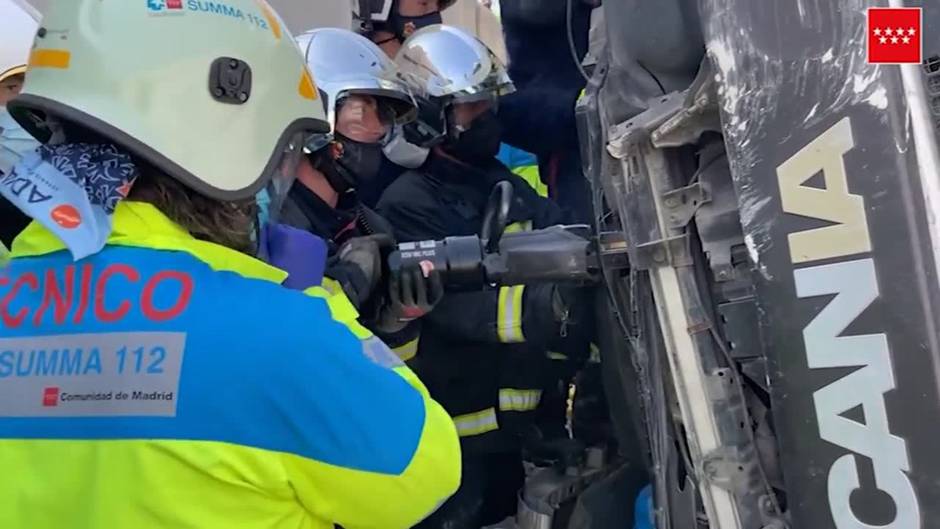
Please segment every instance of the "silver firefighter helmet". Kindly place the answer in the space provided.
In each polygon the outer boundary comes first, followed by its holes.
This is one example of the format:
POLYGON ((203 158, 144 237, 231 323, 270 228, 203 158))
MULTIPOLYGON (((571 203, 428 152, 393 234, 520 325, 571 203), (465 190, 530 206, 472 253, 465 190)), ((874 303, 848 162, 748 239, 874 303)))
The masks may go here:
POLYGON ((406 83, 417 100, 419 107, 418 119, 406 128, 409 139, 412 143, 427 147, 441 142, 447 136, 449 109, 453 104, 489 100, 497 103, 499 97, 513 93, 515 89, 506 68, 492 51, 478 39, 462 30, 451 26, 437 25, 421 29, 405 41, 395 60, 402 80, 406 83))
MULTIPOLYGON (((320 91, 331 129, 335 133, 338 111, 349 96, 370 96, 376 100, 383 115, 388 121, 389 129, 413 120, 416 114, 416 104, 406 84, 400 80, 395 63, 376 45, 366 38, 349 30, 334 28, 321 28, 304 33, 297 40, 304 54, 307 64, 320 91)), ((307 146, 311 150, 317 150, 327 143, 328 139, 320 144, 307 146)))

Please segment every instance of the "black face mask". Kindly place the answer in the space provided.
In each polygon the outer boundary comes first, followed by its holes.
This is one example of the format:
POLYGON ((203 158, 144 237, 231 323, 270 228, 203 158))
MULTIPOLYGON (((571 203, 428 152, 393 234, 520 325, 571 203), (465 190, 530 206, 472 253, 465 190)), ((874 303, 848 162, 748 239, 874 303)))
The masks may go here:
POLYGON ((461 132, 456 140, 449 142, 445 150, 458 159, 469 164, 476 164, 485 162, 490 160, 498 154, 501 142, 502 132, 501 124, 493 111, 487 111, 476 118, 471 124, 468 130, 461 132))
POLYGON ((336 139, 342 146, 342 153, 340 157, 328 164, 323 171, 332 187, 339 193, 344 193, 357 187, 360 182, 366 182, 374 179, 381 167, 383 153, 381 144, 370 144, 359 142, 337 135, 336 139))
MULTIPOLYGON (((416 31, 425 27, 443 23, 441 12, 438 11, 421 16, 415 17, 402 16, 396 13, 391 16, 389 21, 390 29, 400 40, 404 41, 416 31)), ((393 11, 397 11, 397 6, 393 6, 393 11)))

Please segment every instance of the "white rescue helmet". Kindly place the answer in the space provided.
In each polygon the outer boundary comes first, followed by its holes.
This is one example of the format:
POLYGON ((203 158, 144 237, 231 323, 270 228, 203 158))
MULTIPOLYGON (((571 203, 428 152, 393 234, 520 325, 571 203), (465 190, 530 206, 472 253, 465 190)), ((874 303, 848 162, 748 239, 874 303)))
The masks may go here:
POLYGON ((378 102, 381 110, 387 111, 388 125, 399 125, 413 120, 418 110, 407 86, 399 79, 397 66, 379 47, 367 38, 348 30, 332 28, 322 28, 306 32, 297 39, 309 68, 317 82, 324 103, 331 129, 335 133, 336 117, 339 105, 346 97, 353 95, 371 96, 378 102))
POLYGON ((34 37, 38 29, 41 17, 38 11, 24 0, 0 0, 0 81, 12 76, 25 73, 34 37))
POLYGON ((35 41, 26 82, 20 96, 9 104, 10 113, 41 142, 108 140, 200 193, 222 201, 251 198, 277 174, 288 169, 283 160, 313 135, 329 129, 316 87, 293 37, 265 0, 227 0, 224 10, 201 8, 205 3, 180 0, 62 0, 50 4, 35 41))

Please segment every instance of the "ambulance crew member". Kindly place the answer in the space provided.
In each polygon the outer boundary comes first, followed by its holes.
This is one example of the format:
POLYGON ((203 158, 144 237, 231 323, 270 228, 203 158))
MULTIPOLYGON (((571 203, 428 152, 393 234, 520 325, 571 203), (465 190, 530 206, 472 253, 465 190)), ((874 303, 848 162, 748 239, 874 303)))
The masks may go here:
POLYGON ((428 515, 455 490, 459 481, 459 446, 452 421, 388 348, 368 347, 332 318, 325 301, 281 286, 285 273, 250 256, 255 193, 302 156, 299 149, 311 136, 329 131, 316 88, 292 37, 264 1, 227 0, 241 16, 191 10, 185 3, 72 0, 51 3, 35 43, 29 77, 21 95, 10 104, 11 115, 45 145, 14 168, 16 193, 5 183, 1 192, 36 220, 14 241, 12 263, 0 278, 0 485, 0 527, 40 529, 165 528, 408 528, 428 515))

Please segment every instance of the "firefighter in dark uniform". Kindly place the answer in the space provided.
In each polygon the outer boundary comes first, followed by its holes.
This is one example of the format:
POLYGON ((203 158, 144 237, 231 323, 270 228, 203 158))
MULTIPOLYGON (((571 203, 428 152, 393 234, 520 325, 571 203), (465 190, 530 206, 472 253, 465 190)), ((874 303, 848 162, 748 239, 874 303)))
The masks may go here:
POLYGON ((394 281, 382 281, 382 252, 394 245, 394 232, 389 222, 360 201, 356 192, 358 184, 377 173, 382 156, 382 149, 394 126, 414 120, 416 105, 406 86, 398 79, 396 65, 371 41, 349 30, 324 28, 305 33, 297 39, 323 98, 332 133, 305 147, 307 162, 301 164, 280 211, 279 222, 311 232, 327 242, 328 248, 325 287, 331 291, 337 283, 362 316, 361 322, 377 334, 404 359, 411 359, 416 351, 419 328, 417 321, 443 295, 439 276, 398 278, 394 281))
MULTIPOLYGON (((517 494, 524 481, 521 453, 524 442, 538 430, 534 417, 545 394, 550 388, 548 350, 556 350, 577 325, 580 312, 577 291, 552 284, 509 286, 487 291, 447 295, 424 319, 417 355, 410 363, 430 390, 452 415, 463 443, 464 463, 462 486, 456 495, 419 527, 476 528, 501 521, 515 512, 517 494)), ((478 40, 460 30, 445 26, 432 26, 419 31, 406 41, 396 60, 403 78, 419 101, 419 120, 405 128, 412 142, 433 147, 428 162, 418 170, 406 172, 385 191, 377 209, 392 224, 401 242, 480 234, 489 193, 497 182, 508 181, 515 190, 508 231, 539 229, 566 222, 557 205, 539 196, 527 183, 496 160, 501 135, 493 107, 498 97, 514 90, 499 60, 478 40)))

